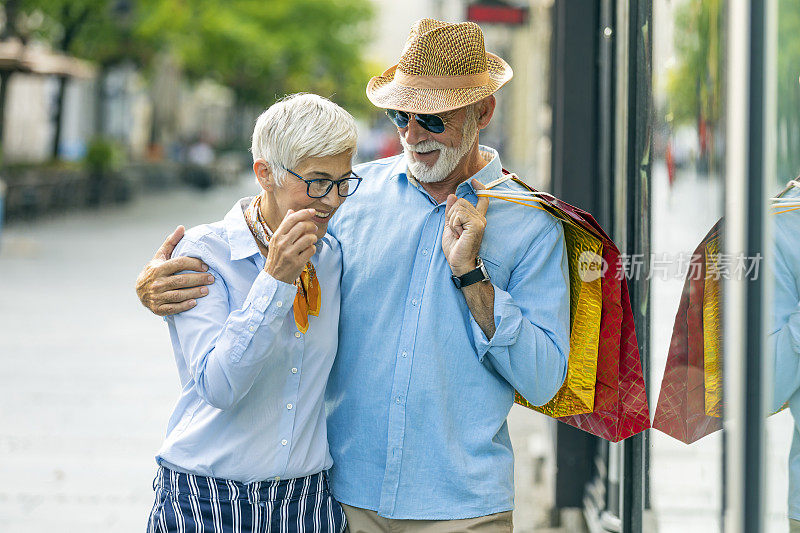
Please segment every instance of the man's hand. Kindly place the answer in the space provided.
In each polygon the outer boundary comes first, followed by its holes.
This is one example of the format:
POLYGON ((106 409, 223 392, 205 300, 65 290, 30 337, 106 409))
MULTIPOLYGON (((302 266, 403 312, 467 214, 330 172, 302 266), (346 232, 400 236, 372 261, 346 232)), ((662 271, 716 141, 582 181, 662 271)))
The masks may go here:
MULTIPOLYGON (((454 275, 460 276, 476 268, 476 263, 486 224, 486 215, 489 203, 489 199, 485 197, 479 197, 477 205, 473 206, 469 201, 451 194, 447 198, 445 214, 445 226, 442 237, 442 246, 444 254, 454 275)), ((471 183, 476 190, 485 190, 484 186, 474 178, 471 183)))
POLYGON ((300 275, 305 265, 316 251, 316 247, 318 226, 311 220, 314 215, 315 209, 305 209, 295 212, 289 208, 286 215, 270 240, 265 266, 264 270, 277 280, 292 284, 300 275))
POLYGON ((212 275, 198 272, 206 272, 209 268, 200 259, 188 257, 171 258, 172 253, 184 234, 184 226, 178 226, 174 232, 168 236, 151 261, 146 265, 139 275, 136 282, 136 293, 143 305, 159 316, 173 315, 189 309, 196 305, 196 299, 208 295, 208 289, 205 285, 213 284, 214 280, 212 275), (174 274, 181 271, 195 271, 196 273, 174 274))

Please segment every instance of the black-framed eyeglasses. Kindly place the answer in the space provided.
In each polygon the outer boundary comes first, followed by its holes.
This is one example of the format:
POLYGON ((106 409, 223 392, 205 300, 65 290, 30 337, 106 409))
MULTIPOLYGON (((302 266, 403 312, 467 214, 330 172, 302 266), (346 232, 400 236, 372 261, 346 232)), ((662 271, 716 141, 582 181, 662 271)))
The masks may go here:
POLYGON ((283 166, 283 169, 305 182, 307 186, 307 195, 312 198, 322 198, 326 196, 335 184, 337 187, 337 193, 342 197, 346 197, 352 195, 356 190, 360 184, 362 178, 351 171, 349 176, 336 180, 332 180, 327 178, 307 179, 291 170, 283 166))
POLYGON ((430 114, 416 114, 397 110, 387 109, 386 113, 390 120, 399 128, 406 128, 412 115, 419 125, 426 130, 436 134, 441 133, 445 131, 446 120, 438 115, 430 114))

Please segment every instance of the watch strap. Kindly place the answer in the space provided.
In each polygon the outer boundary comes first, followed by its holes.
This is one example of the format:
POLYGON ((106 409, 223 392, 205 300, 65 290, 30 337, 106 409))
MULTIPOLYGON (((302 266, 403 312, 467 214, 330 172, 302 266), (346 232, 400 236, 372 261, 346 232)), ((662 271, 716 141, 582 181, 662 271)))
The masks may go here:
POLYGON ((451 275, 451 278, 455 286, 459 289, 483 281, 487 281, 490 279, 487 272, 484 264, 480 257, 478 259, 478 264, 476 268, 460 276, 451 275))

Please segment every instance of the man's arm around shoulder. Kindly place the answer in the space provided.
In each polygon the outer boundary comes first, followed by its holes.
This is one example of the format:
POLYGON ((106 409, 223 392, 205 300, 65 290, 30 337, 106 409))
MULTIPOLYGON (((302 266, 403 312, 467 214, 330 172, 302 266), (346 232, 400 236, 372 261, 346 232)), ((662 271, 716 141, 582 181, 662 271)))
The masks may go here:
POLYGON ((207 285, 214 283, 214 277, 206 273, 209 267, 198 258, 188 257, 170 258, 185 232, 184 226, 178 226, 173 233, 169 235, 153 257, 143 268, 136 280, 136 292, 142 304, 157 315, 164 316, 176 314, 192 308, 197 304, 196 299, 208 295, 207 285))

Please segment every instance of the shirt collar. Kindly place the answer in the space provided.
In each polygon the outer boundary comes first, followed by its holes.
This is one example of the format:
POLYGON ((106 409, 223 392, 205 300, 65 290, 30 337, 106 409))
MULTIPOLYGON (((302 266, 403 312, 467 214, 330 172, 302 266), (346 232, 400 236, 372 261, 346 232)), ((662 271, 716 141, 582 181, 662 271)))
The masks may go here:
MULTIPOLYGON (((488 163, 483 168, 460 184, 456 190, 456 195, 463 197, 470 193, 474 193, 474 189, 471 183, 471 179, 476 179, 481 183, 486 184, 496 179, 502 175, 502 164, 497 151, 491 147, 479 145, 479 152, 481 156, 488 163)), ((418 189, 424 191, 419 182, 408 171, 407 166, 404 166, 404 175, 409 183, 418 189)), ((405 164, 404 156, 401 160, 405 164)))
POLYGON ((489 183, 501 176, 503 167, 497 151, 492 148, 485 146, 479 146, 479 153, 487 163, 482 169, 459 185, 456 191, 456 196, 464 196, 469 193, 474 193, 474 188, 471 184, 473 178, 483 184, 489 183))
POLYGON ((237 201, 226 215, 223 221, 229 243, 231 256, 231 260, 237 260, 249 257, 260 253, 258 247, 245 219, 243 210, 251 203, 253 197, 247 197, 237 201))

